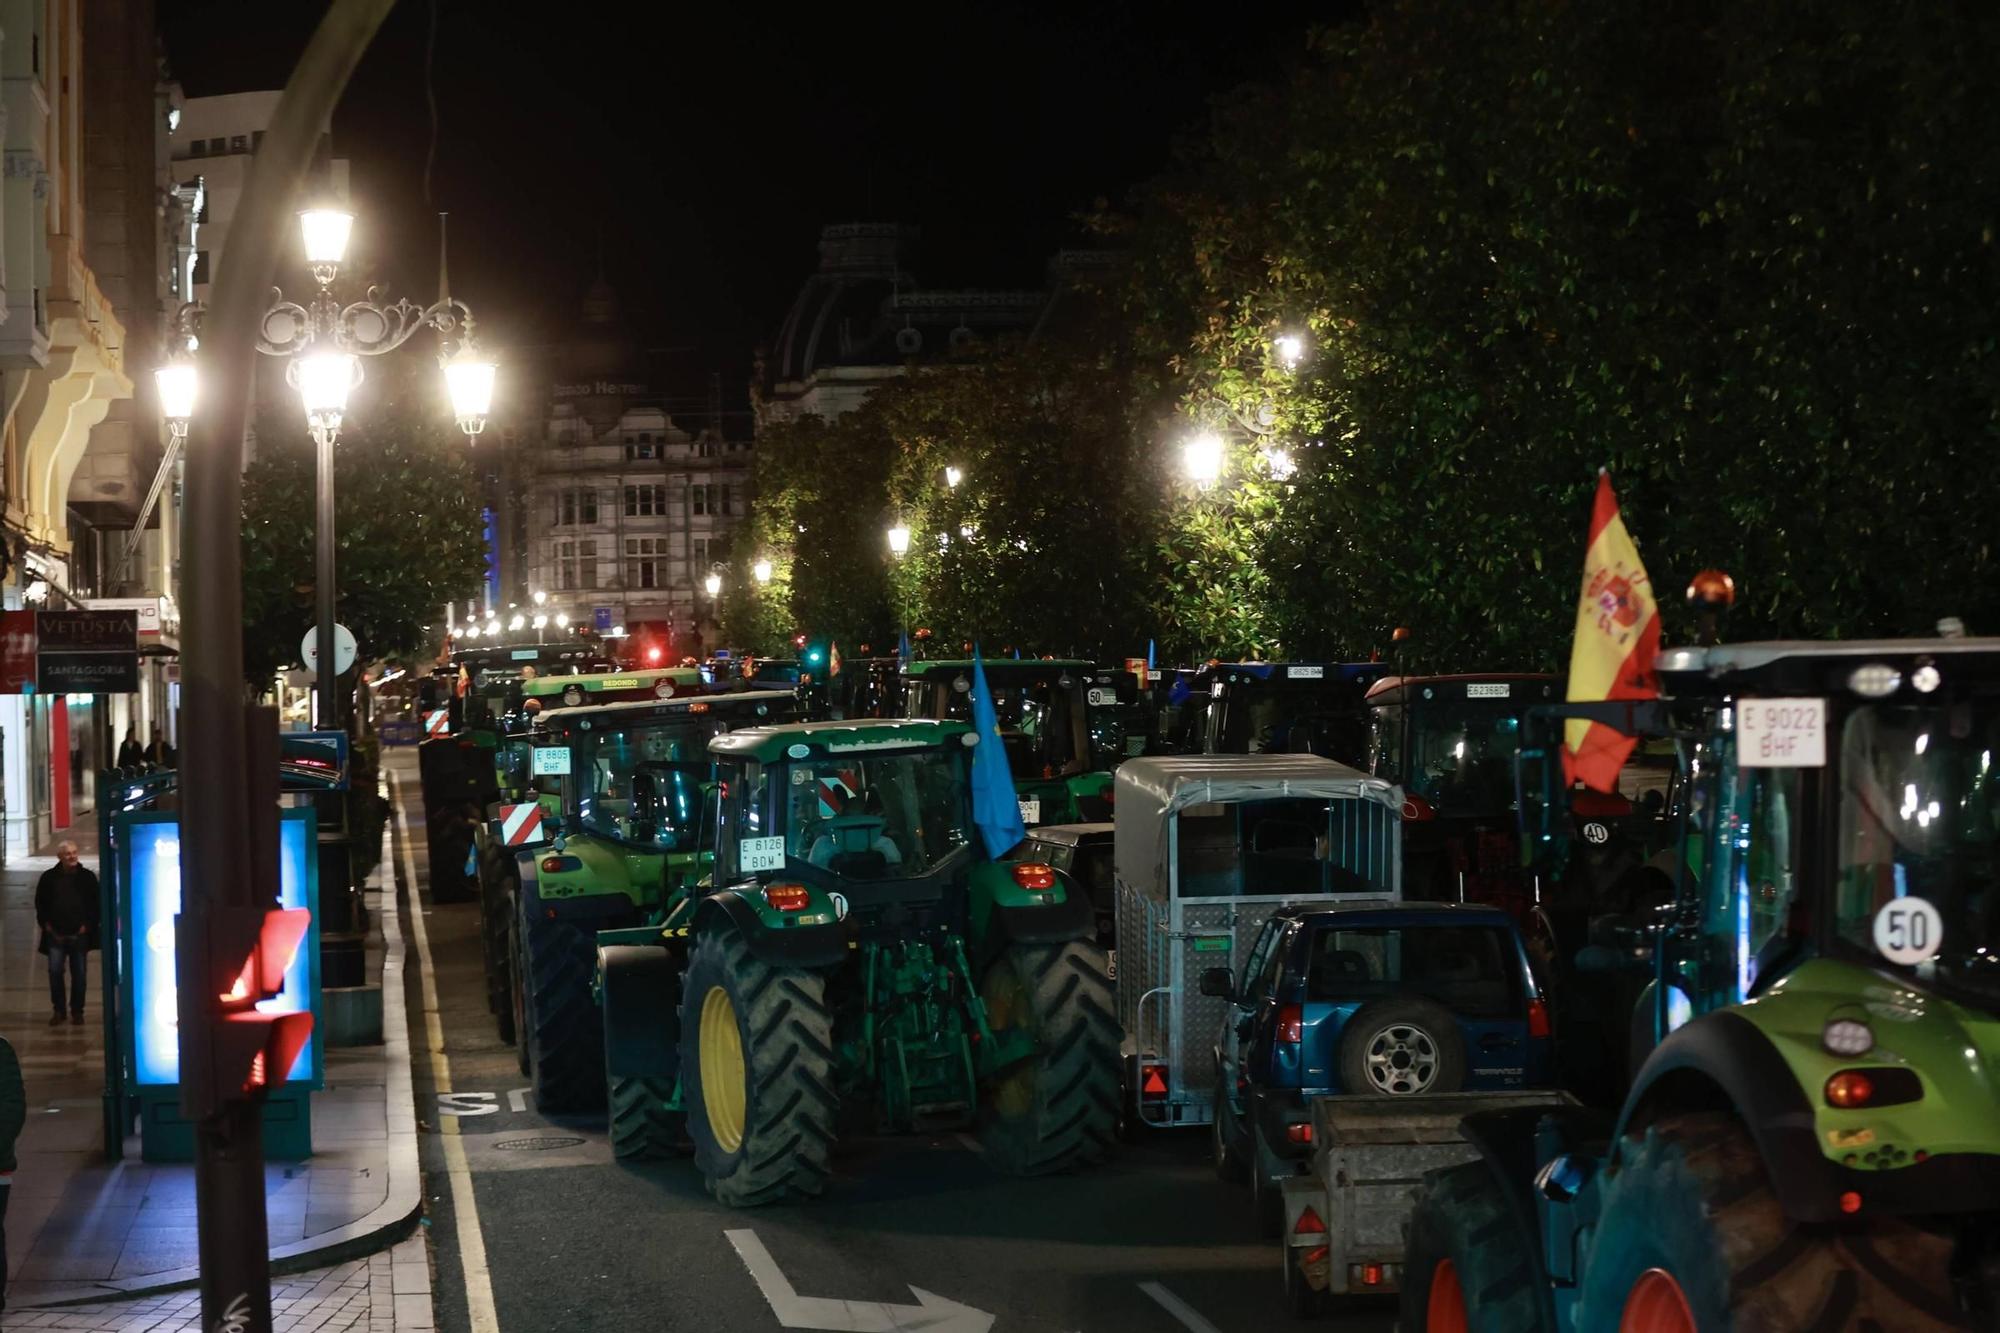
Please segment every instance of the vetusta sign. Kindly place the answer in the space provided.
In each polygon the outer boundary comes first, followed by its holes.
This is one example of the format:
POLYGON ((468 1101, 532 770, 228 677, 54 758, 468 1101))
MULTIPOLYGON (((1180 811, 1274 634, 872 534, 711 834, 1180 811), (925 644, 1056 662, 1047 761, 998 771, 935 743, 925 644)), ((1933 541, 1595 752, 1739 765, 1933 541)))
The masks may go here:
POLYGON ((11 693, 131 693, 139 689, 137 612, 130 610, 73 610, 69 611, 8 611, 0 621, 0 691, 11 693))

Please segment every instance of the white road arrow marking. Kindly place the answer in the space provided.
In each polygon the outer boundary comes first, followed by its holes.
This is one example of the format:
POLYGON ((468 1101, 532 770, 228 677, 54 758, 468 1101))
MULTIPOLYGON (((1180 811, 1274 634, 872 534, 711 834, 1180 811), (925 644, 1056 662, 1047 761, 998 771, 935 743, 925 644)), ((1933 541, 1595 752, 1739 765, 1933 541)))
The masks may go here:
POLYGON ((914 1306, 799 1296, 755 1232, 744 1228, 723 1233, 739 1254, 780 1324, 787 1329, 824 1330, 833 1333, 904 1333, 918 1329, 926 1333, 988 1333, 996 1317, 911 1285, 910 1289, 919 1303, 914 1306))
POLYGON ((1179 1297, 1158 1282, 1139 1283, 1140 1290, 1164 1309, 1192 1333, 1219 1333, 1216 1327, 1179 1297))

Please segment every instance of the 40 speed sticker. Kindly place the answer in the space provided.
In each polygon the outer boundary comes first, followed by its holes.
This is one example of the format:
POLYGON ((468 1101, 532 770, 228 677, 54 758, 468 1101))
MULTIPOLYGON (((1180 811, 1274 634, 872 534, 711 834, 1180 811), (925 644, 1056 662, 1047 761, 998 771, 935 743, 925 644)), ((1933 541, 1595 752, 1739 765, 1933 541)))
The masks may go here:
POLYGON ((1876 949, 1890 962, 1902 965, 1914 965, 1931 959, 1941 950, 1944 925, 1940 911, 1925 899, 1914 897, 1904 897, 1891 900, 1880 909, 1873 920, 1873 939, 1876 949))

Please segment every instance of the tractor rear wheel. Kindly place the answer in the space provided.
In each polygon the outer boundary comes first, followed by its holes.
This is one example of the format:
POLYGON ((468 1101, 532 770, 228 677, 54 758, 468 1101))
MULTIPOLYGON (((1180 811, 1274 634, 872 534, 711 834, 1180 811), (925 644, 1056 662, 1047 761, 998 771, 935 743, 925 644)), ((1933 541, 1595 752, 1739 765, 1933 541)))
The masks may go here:
POLYGON ((1543 1278, 1496 1180, 1486 1162, 1476 1160, 1427 1175, 1408 1224, 1399 1326, 1406 1333, 1544 1333, 1540 1295, 1543 1278))
POLYGON ((1620 1161, 1607 1172, 1599 1221, 1587 1243, 1575 1327, 1593 1329, 1688 1327, 1691 1333, 1761 1333, 1808 1328, 1825 1333, 1864 1333, 1880 1329, 1925 1333, 1970 1327, 1952 1299, 1952 1240, 1893 1217, 1811 1226, 1788 1219, 1776 1198, 1752 1138, 1732 1114, 1697 1111, 1665 1117, 1622 1144, 1620 1161))
POLYGON ((597 954, 594 933, 573 922, 549 920, 523 902, 514 916, 520 926, 516 956, 521 971, 522 1027, 516 1039, 527 1047, 526 1060, 538 1109, 544 1113, 586 1112, 602 1109, 605 1096, 601 1020, 591 989, 597 954))
POLYGON ((727 1206, 749 1206, 821 1194, 826 1180, 838 1106, 833 1075, 832 1019, 825 1001, 825 979, 817 973, 760 962, 737 932, 723 928, 698 936, 689 956, 681 993, 681 1082, 686 1126, 697 1164, 712 1195, 727 1206))
POLYGON ((1052 945, 1011 944, 988 968, 980 989, 994 1035, 1024 1029, 1035 1041, 1035 1053, 1004 1071, 981 1092, 980 1136, 987 1158, 999 1171, 1019 1175, 1043 1174, 1103 1161, 1116 1135, 1120 1035, 1103 952, 1091 943, 1075 941, 1052 945))
POLYGON ((517 1038, 513 1000, 512 961, 508 927, 518 895, 518 878, 512 856, 490 842, 485 849, 480 868, 481 930, 489 1008, 494 1013, 500 1041, 511 1045, 517 1038))

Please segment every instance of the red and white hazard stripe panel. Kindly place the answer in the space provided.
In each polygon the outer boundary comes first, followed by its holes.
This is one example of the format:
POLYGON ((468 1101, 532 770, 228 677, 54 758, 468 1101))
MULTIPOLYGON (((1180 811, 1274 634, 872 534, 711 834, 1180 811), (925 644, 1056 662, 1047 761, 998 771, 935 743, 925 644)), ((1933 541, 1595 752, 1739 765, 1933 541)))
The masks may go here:
POLYGON ((448 734, 449 712, 441 709, 429 712, 425 716, 425 733, 427 737, 440 737, 448 734))
POLYGON ((503 846, 521 846, 537 840, 541 836, 543 811, 538 802, 500 806, 500 818, 503 846))

